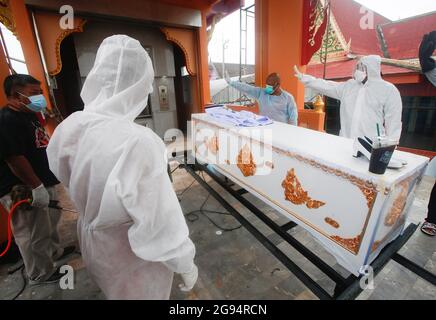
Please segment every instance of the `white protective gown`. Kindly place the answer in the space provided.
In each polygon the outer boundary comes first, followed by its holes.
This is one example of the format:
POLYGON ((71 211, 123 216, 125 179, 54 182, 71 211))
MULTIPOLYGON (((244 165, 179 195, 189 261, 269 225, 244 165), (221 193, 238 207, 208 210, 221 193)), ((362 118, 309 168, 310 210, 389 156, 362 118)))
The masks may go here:
POLYGON ((303 75, 301 81, 308 87, 322 94, 341 101, 340 112, 340 118, 341 128, 340 135, 345 137, 354 139, 359 136, 373 137, 377 136, 377 125, 378 123, 382 134, 399 141, 401 135, 402 125, 402 102, 400 94, 397 88, 392 84, 382 79, 381 74, 381 58, 377 55, 362 57, 361 62, 367 67, 368 81, 364 84, 353 79, 343 82, 328 81, 315 78, 309 75, 303 75))
POLYGON ((188 229, 179 203, 168 176, 164 144, 154 132, 147 128, 135 124, 134 120, 146 106, 148 96, 152 91, 154 72, 150 58, 138 41, 124 35, 117 35, 105 39, 98 50, 95 63, 84 84, 81 95, 85 105, 84 111, 76 112, 63 121, 55 130, 47 150, 51 170, 67 188, 72 199, 80 214, 78 225, 79 240, 83 258, 89 273, 109 299, 169 299, 174 273, 186 273, 192 270, 195 248, 189 237, 188 229))

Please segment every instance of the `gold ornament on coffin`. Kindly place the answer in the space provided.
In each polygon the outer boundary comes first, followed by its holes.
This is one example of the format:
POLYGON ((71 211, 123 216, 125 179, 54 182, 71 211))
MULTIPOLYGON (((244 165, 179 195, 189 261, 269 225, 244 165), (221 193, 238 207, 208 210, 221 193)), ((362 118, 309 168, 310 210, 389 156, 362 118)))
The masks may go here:
POLYGON ((359 235, 353 238, 344 238, 337 236, 331 236, 332 239, 340 244, 345 247, 352 252, 357 254, 357 253, 359 250, 360 245, 361 241, 361 235, 359 235))
POLYGON ((403 211, 406 204, 409 186, 409 181, 405 181, 401 183, 400 184, 401 190, 396 199, 395 199, 392 207, 385 219, 384 224, 389 227, 394 225, 398 220, 400 218, 401 214, 403 211))
POLYGON ((294 168, 290 169, 288 172, 286 178, 283 180, 282 185, 285 195, 285 199, 297 205, 301 205, 305 204, 307 208, 312 209, 316 209, 326 204, 322 201, 314 200, 308 196, 308 192, 303 189, 300 182, 296 176, 294 168))
POLYGON ((240 170, 245 177, 254 175, 256 171, 256 165, 254 161, 254 159, 249 146, 246 144, 240 151, 237 158, 237 165, 240 170))
POLYGON ((327 217, 323 220, 328 224, 332 226, 332 227, 337 229, 338 228, 340 227, 339 223, 335 220, 331 218, 327 217))
POLYGON ((11 10, 9 0, 0 0, 0 22, 9 30, 16 36, 17 36, 16 31, 16 25, 11 10))
POLYGON ((398 226, 402 226, 405 222, 406 218, 404 210, 406 204, 409 191, 411 184, 420 174, 420 172, 418 172, 398 183, 398 185, 401 189, 391 208, 384 221, 385 226, 392 227, 390 232, 386 235, 385 235, 383 239, 375 241, 370 252, 374 252, 378 248, 380 244, 385 242, 392 234, 398 231, 398 226))
POLYGON ((376 190, 371 183, 357 184, 356 182, 356 184, 360 190, 361 190, 367 201, 367 204, 368 208, 371 208, 374 203, 377 192, 376 190))
POLYGON ((386 226, 392 226, 397 223, 400 219, 401 215, 403 212, 406 205, 410 187, 411 183, 415 181, 415 179, 419 176, 419 172, 418 172, 400 182, 398 185, 401 189, 401 190, 394 202, 387 216, 386 217, 384 222, 386 226))

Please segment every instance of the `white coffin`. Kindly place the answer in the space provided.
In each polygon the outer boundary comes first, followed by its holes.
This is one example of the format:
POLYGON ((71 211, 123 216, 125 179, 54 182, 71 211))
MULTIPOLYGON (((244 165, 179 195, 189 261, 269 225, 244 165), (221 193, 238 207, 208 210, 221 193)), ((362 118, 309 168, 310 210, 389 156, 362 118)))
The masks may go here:
POLYGON ((371 174, 368 170, 369 162, 365 158, 353 158, 353 140, 276 122, 266 127, 246 128, 235 127, 218 122, 206 114, 193 114, 192 119, 192 149, 197 159, 202 162, 213 164, 218 171, 273 207, 285 216, 307 230, 322 243, 325 248, 334 255, 338 263, 357 276, 362 267, 371 263, 377 256, 383 247, 400 235, 405 227, 408 210, 413 201, 416 186, 422 175, 428 162, 428 158, 408 153, 396 151, 393 156, 408 161, 406 166, 398 170, 387 170, 384 175, 371 174))

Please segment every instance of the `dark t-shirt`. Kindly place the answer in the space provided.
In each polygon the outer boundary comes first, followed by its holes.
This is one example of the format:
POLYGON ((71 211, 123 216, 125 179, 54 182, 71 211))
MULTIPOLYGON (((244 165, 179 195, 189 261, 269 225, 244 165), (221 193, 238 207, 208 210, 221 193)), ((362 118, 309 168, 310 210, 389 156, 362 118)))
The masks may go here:
POLYGON ((45 130, 41 125, 36 115, 31 113, 18 112, 6 107, 0 109, 0 198, 10 192, 13 186, 23 183, 14 175, 5 161, 9 156, 20 155, 24 156, 29 162, 38 178, 41 180, 45 187, 53 186, 60 183, 50 170, 47 157, 46 148, 49 142, 49 138, 45 130))

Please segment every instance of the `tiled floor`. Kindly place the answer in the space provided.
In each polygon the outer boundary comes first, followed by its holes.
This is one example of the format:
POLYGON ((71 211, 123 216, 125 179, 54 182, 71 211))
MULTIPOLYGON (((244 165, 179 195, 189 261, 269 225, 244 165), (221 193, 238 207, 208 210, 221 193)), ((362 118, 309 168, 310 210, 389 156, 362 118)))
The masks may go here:
MULTIPOLYGON (((187 216, 192 222, 188 221, 191 237, 197 248, 196 262, 199 268, 199 281, 191 293, 181 293, 177 287, 180 279, 176 274, 171 299, 317 299, 314 295, 250 234, 243 227, 233 231, 222 232, 201 214, 187 216)), ((364 291, 357 299, 436 299, 436 288, 394 262, 390 261, 375 279, 375 289, 364 291)), ((104 296, 88 276, 80 256, 76 255, 69 262, 75 269, 75 290, 61 290, 58 285, 50 285, 31 288, 27 287, 17 299, 104 299, 104 296)), ((251 217, 246 209, 229 196, 224 197, 260 229, 272 242, 276 244, 330 293, 334 290, 333 283, 329 279, 286 244, 269 229, 251 217)), ((400 252, 404 255, 432 272, 436 273, 436 239, 428 237, 417 231, 400 252)), ((410 214, 410 219, 415 222, 421 222, 425 216, 428 199, 434 180, 427 177, 422 181, 410 214)), ((19 272, 7 276, 7 268, 11 265, 0 265, 0 299, 11 299, 22 287, 22 279, 19 272)), ((289 231, 299 240, 318 254, 328 263, 343 274, 347 274, 325 250, 302 228, 297 227, 289 231)), ((182 206, 185 213, 198 209, 209 194, 196 182, 180 196, 182 206)), ((74 213, 64 212, 60 227, 63 243, 68 244, 77 243, 75 226, 77 217, 74 213)), ((194 179, 182 169, 174 172, 174 186, 179 195, 194 179)), ((222 227, 229 228, 238 227, 238 222, 232 217, 227 215, 209 214, 210 218, 222 227)), ((285 222, 279 214, 252 196, 245 195, 273 219, 279 222, 285 222)), ((210 196, 205 208, 210 210, 223 211, 219 203, 210 196)), ((72 208, 67 196, 63 194, 62 206, 72 208)), ((220 188, 213 183, 214 188, 220 188)))

